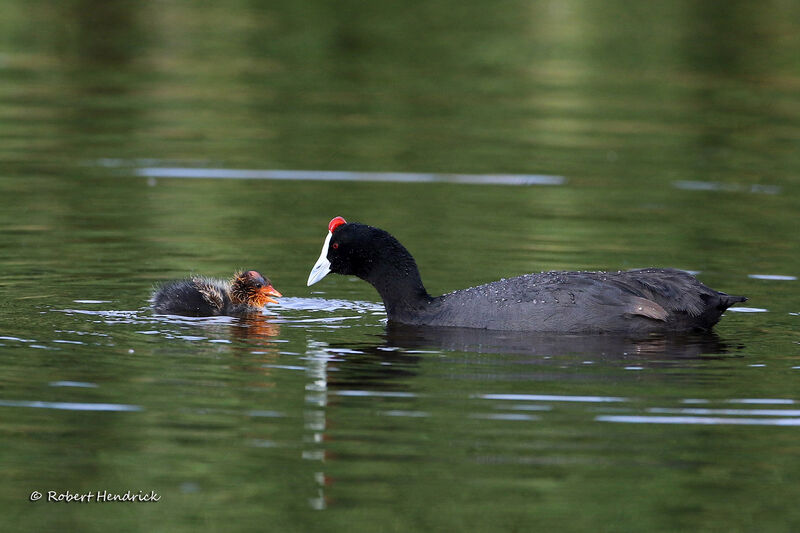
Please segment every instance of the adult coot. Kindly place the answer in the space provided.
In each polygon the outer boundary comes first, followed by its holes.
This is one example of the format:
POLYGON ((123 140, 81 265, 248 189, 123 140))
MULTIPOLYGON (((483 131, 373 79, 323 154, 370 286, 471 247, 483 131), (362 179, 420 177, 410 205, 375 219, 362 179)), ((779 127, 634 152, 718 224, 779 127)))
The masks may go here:
POLYGON ((717 323, 722 313, 734 303, 745 301, 745 297, 728 295, 709 288, 683 270, 653 268, 614 272, 550 272, 524 275, 454 292, 437 297, 429 295, 422 283, 416 263, 410 253, 389 232, 363 224, 348 223, 340 216, 330 221, 322 251, 308 278, 309 287, 331 272, 356 276, 372 284, 381 296, 390 321, 414 325, 449 326, 503 330, 570 333, 609 333, 642 334, 657 332, 681 332, 710 329, 717 323))
POLYGON ((155 291, 152 298, 154 310, 158 313, 197 316, 236 315, 260 311, 267 302, 278 303, 271 296, 281 297, 282 296, 272 285, 270 281, 254 269, 243 272, 238 272, 231 281, 201 277, 172 281, 167 283, 155 291))

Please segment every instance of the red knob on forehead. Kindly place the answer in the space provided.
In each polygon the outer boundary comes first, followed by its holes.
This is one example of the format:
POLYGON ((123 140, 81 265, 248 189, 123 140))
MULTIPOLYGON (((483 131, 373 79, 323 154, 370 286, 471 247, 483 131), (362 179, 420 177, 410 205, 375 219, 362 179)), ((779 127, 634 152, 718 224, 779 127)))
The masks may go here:
POLYGON ((337 216, 330 221, 328 227, 329 231, 332 232, 338 227, 346 223, 345 219, 341 216, 337 216))
POLYGON ((251 271, 244 272, 241 276, 243 278, 254 281, 264 281, 265 279, 261 273, 257 271, 253 270, 249 270, 251 271))

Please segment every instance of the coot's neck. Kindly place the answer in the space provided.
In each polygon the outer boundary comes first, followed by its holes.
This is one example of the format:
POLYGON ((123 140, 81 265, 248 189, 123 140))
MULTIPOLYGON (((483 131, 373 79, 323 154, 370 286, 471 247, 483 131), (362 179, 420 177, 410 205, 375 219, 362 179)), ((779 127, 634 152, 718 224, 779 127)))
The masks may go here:
POLYGON ((369 267, 360 277, 374 286, 382 298, 389 320, 408 322, 426 311, 434 299, 428 293, 423 284, 416 264, 410 253, 397 242, 398 247, 392 247, 390 254, 382 254, 369 263, 369 267))

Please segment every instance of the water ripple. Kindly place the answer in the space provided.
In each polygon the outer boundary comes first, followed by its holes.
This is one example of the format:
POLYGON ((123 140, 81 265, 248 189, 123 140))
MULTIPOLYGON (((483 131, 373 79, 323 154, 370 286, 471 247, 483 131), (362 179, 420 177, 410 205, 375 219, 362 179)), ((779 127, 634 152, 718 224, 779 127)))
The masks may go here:
POLYGON ((790 405, 795 403, 795 401, 791 399, 773 398, 741 398, 739 399, 733 399, 727 400, 728 403, 751 404, 781 405, 790 405))
POLYGON ((474 396, 483 399, 522 401, 545 401, 568 402, 582 402, 593 403, 616 402, 625 402, 630 400, 620 397, 588 396, 549 395, 519 394, 483 394, 474 396))
POLYGON ((356 397, 388 397, 411 398, 419 396, 413 393, 405 392, 377 391, 355 390, 339 390, 331 393, 339 396, 356 397))
POLYGON ((781 193, 782 189, 780 186, 755 184, 747 185, 743 185, 728 183, 705 181, 680 180, 672 182, 674 186, 679 189, 695 191, 712 191, 735 192, 747 192, 761 194, 768 194, 773 195, 781 193))
POLYGON ((430 413, 422 411, 415 411, 393 410, 389 410, 385 411, 381 411, 380 414, 387 416, 404 417, 419 418, 423 418, 431 416, 430 413))
POLYGON ((150 178, 190 178, 249 179, 307 181, 342 181, 375 182, 424 183, 439 182, 460 184, 522 186, 541 185, 563 185, 567 180, 562 176, 534 174, 448 174, 426 173, 334 171, 308 170, 238 169, 175 167, 145 167, 135 169, 134 173, 138 176, 150 178))
POLYGON ((139 411, 143 410, 142 406, 121 404, 99 403, 84 403, 62 402, 28 401, 0 400, 0 406, 15 407, 24 407, 81 411, 139 411))
POLYGON ((54 387, 70 387, 91 388, 95 388, 99 386, 94 383, 87 382, 67 381, 53 381, 48 384, 49 386, 54 387))
POLYGON ((671 424, 681 424, 689 425, 693 424, 706 425, 764 425, 787 426, 800 426, 800 418, 759 419, 749 418, 698 417, 694 416, 654 416, 632 415, 602 415, 595 417, 595 421, 605 422, 630 423, 671 424))
POLYGON ((342 310, 376 312, 384 313, 384 308, 381 303, 362 301, 354 301, 338 299, 327 299, 319 297, 312 298, 292 297, 280 299, 279 304, 270 306, 271 310, 312 311, 324 311, 329 312, 342 310))
POLYGON ((27 339, 10 336, 0 336, 0 340, 14 341, 18 342, 27 343, 36 342, 35 339, 27 339))
POLYGON ((721 409, 699 408, 650 408, 646 411, 653 413, 666 414, 712 415, 729 415, 768 416, 800 417, 800 410, 796 409, 721 409))
POLYGON ((782 281, 793 281, 797 280, 797 276, 787 275, 783 275, 761 274, 750 274, 747 278, 763 280, 782 281))
POLYGON ((476 419, 499 420, 522 421, 534 421, 542 419, 539 416, 516 413, 477 413, 470 415, 470 418, 476 419))

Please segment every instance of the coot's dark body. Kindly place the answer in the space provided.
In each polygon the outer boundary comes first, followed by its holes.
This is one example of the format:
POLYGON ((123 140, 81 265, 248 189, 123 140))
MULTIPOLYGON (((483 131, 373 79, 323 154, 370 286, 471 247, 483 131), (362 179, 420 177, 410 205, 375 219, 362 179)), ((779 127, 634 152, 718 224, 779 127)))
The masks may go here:
POLYGON ((260 311, 267 302, 276 302, 268 296, 280 296, 268 280, 255 271, 247 271, 236 275, 232 281, 201 277, 172 281, 167 283, 155 291, 152 298, 153 308, 157 313, 196 316, 240 315, 260 311))
POLYGON ((735 303, 745 301, 744 297, 728 295, 711 289, 686 272, 673 269, 648 269, 614 272, 549 272, 506 279, 436 297, 430 296, 424 288, 414 259, 398 241, 385 231, 361 224, 343 222, 331 221, 329 237, 321 255, 309 278, 309 285, 322 278, 328 271, 357 276, 372 284, 382 297, 389 321, 414 325, 442 326, 556 333, 612 333, 633 334, 698 331, 710 330, 726 309, 735 303))
POLYGON ((428 299, 421 305, 393 305, 388 319, 408 324, 422 324, 434 326, 452 326, 501 330, 572 333, 622 333, 639 334, 655 332, 682 332, 696 330, 710 330, 727 307, 744 298, 729 296, 709 288, 684 271, 672 269, 642 269, 616 272, 549 272, 506 279, 428 299))

